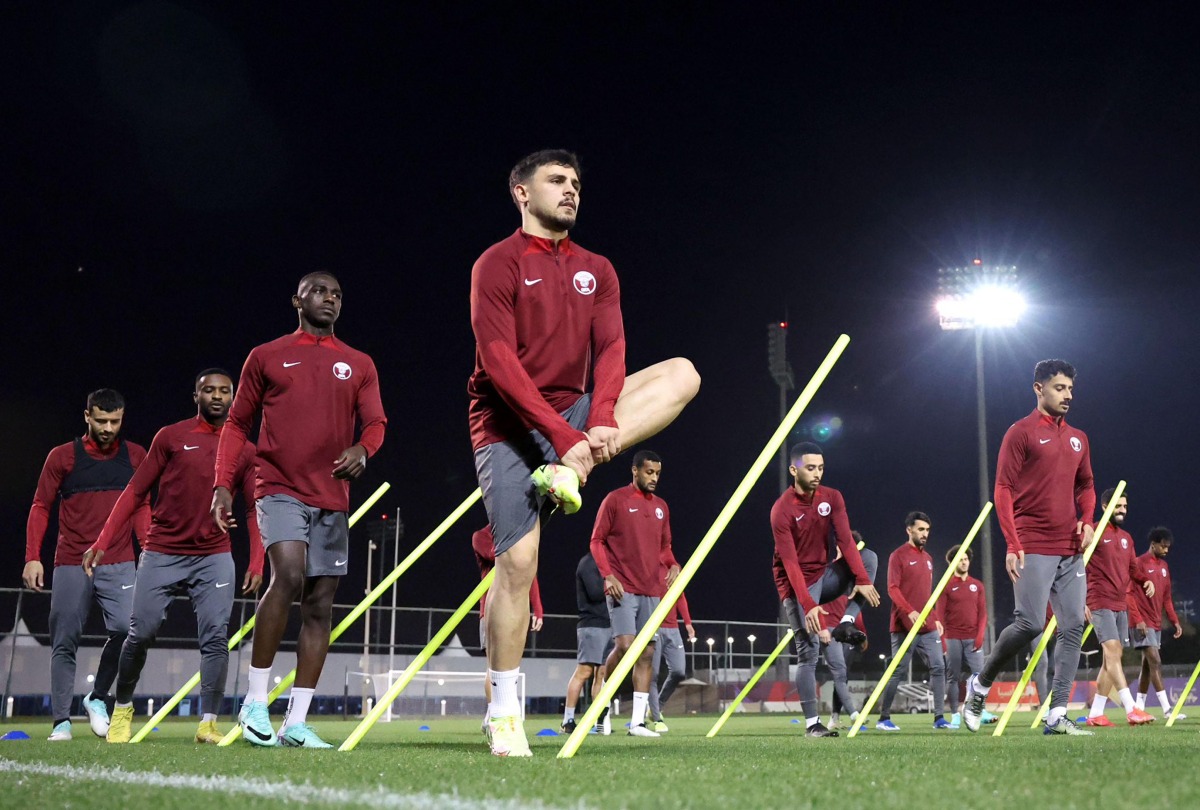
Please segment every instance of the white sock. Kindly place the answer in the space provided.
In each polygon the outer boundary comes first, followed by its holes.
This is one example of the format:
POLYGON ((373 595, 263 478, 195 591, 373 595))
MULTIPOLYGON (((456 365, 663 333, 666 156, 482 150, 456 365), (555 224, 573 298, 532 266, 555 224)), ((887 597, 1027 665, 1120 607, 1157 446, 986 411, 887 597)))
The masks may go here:
POLYGON ((209 722, 215 722, 217 719, 217 715, 213 713, 204 713, 202 717, 202 722, 208 723, 209 722))
POLYGON ((1047 716, 1047 724, 1052 726, 1056 724, 1066 716, 1067 711, 1067 707, 1056 707, 1050 709, 1047 716))
POLYGON ((251 665, 248 669, 248 688, 246 700, 250 702, 256 701, 266 703, 268 697, 271 668, 257 668, 251 665))
POLYGON ((124 703, 117 701, 119 702, 115 702, 115 708, 128 708, 133 706, 132 702, 128 702, 124 703))
POLYGON ((819 717, 813 717, 809 718, 806 718, 806 728, 811 728, 819 723, 819 717))
POLYGON ((1135 705, 1141 710, 1145 710, 1145 705, 1147 694, 1139 692, 1137 696, 1135 705))
POLYGON ((1131 712, 1135 707, 1134 700, 1130 690, 1127 686, 1126 688, 1119 690, 1118 696, 1121 703, 1127 714, 1131 712))
POLYGON ((1165 713, 1168 712, 1172 709, 1167 692, 1165 690, 1161 690, 1156 693, 1161 707, 1165 713))
POLYGON ((633 703, 631 721, 631 727, 633 727, 644 724, 646 711, 648 707, 648 702, 649 692, 633 692, 633 703))
POLYGON ((315 688, 299 688, 293 687, 291 693, 287 710, 283 723, 280 729, 281 732, 292 726, 305 723, 310 704, 315 692, 315 688))
POLYGON ((497 671, 489 668, 488 675, 492 685, 492 700, 489 706, 489 710, 492 718, 513 717, 520 717, 521 710, 517 687, 519 668, 505 671, 497 671))
POLYGON ((563 722, 564 724, 573 720, 575 716, 575 707, 569 707, 564 710, 563 722))
POLYGON ((1103 715, 1107 698, 1101 694, 1096 694, 1092 703, 1088 716, 1090 718, 1098 717, 1103 715))

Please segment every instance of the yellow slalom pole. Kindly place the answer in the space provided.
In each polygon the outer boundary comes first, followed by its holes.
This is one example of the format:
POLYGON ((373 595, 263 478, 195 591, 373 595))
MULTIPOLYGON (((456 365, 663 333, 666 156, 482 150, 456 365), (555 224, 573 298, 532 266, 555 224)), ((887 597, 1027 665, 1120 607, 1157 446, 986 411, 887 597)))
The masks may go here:
MULTIPOLYGON (((923 626, 925 621, 934 608, 944 589, 954 575, 960 561, 967 551, 992 510, 992 503, 988 502, 984 505, 972 527, 925 604, 916 621, 897 650, 879 682, 866 702, 861 708, 848 733, 849 738, 855 737, 870 714, 875 704, 881 696, 894 672, 904 658, 923 626)), ((944 707, 935 707, 935 713, 940 712, 944 707)))
POLYGON ((608 705, 661 624, 765 469, 773 461, 778 448, 782 446, 794 425, 832 369, 850 341, 849 337, 843 334, 838 339, 768 442, 693 553, 614 671, 609 673, 600 693, 587 710, 557 756, 571 759, 596 723, 603 708, 608 705))
POLYGON ((1181 711, 1200 673, 1200 662, 1194 669, 1180 697, 1172 711, 1166 723, 1166 727, 1172 727, 1181 711))
POLYGON ((794 636, 793 630, 789 629, 774 650, 720 717, 706 735, 708 739, 716 736, 736 709, 742 702, 776 659, 783 651, 794 636))
MULTIPOLYGON (((184 684, 136 734, 131 737, 130 743, 139 743, 162 721, 169 715, 182 699, 200 683, 201 675, 198 671, 184 684)), ((352 528, 382 496, 390 487, 390 483, 384 482, 349 518, 348 525, 352 528)), ((228 641, 228 649, 232 651, 252 629, 255 623, 255 615, 250 618, 228 641)))
MULTIPOLYGON (((1045 697, 1030 726, 1031 730, 1036 729, 1048 711, 1050 702, 1052 697, 1052 690, 1048 688, 1048 693, 1045 697)), ((1081 645, 1085 643, 1092 631, 1093 627, 1090 623, 1085 629, 1084 635, 1081 640, 1081 645)), ((1101 665, 1103 667, 1103 658, 1101 665)))
MULTIPOLYGON (((481 498, 481 490, 477 488, 453 511, 378 584, 331 632, 330 643, 334 642, 374 603, 455 523, 481 498)), ((296 670, 292 669, 269 694, 267 702, 269 707, 295 680, 296 670)), ((236 726, 218 743, 219 747, 229 746, 240 733, 240 728, 236 726)))
MULTIPOLYGON (((1042 640, 1036 648, 1003 713, 993 733, 995 737, 1001 736, 1026 689, 1039 659, 1043 655, 1051 637, 1057 628, 1057 619, 1053 615, 1042 633, 1042 640)), ((1117 503, 1123 496, 1126 485, 1126 481, 1120 480, 1110 501, 1093 533, 1094 541, 1085 551, 1083 557, 1083 564, 1085 568, 1101 541, 1101 536, 1107 527, 1117 503)), ((1052 685, 1047 691, 1053 692, 1052 685)))
POLYGON ((428 662, 437 650, 456 629, 469 612, 476 606, 493 583, 495 576, 494 567, 467 597, 450 618, 409 665, 398 680, 393 683, 367 716, 358 725, 338 749, 340 751, 351 751, 387 710, 391 703, 404 691, 415 676, 428 662))

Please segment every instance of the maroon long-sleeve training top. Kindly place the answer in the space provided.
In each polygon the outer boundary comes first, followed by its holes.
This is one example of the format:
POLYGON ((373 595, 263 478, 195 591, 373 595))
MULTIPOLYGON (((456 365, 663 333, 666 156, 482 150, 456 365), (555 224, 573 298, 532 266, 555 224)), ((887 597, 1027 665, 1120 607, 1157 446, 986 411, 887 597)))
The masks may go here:
POLYGON ((1087 569, 1087 607, 1092 610, 1106 609, 1116 611, 1127 611, 1127 596, 1131 582, 1144 583, 1147 577, 1139 568, 1132 537, 1125 530, 1110 523, 1106 527, 1090 560, 1087 569))
POLYGON ((986 597, 983 582, 969 575, 964 578, 955 574, 945 588, 938 602, 938 614, 944 630, 944 638, 961 640, 974 639, 975 649, 982 649, 986 632, 987 617, 986 597))
POLYGON ((811 495, 800 495, 793 486, 781 494, 771 509, 771 526, 774 539, 773 575, 781 601, 790 597, 795 599, 806 613, 816 606, 807 588, 822 577, 829 562, 828 540, 832 534, 858 585, 868 585, 870 581, 853 537, 843 496, 835 489, 821 486, 811 495))
MULTIPOLYGON (((910 542, 906 542, 889 556, 887 580, 887 590, 892 603, 890 619, 890 632, 905 633, 913 626, 908 614, 922 610, 932 594, 933 574, 933 559, 925 550, 916 548, 910 542)), ((920 633, 935 631, 934 623, 939 620, 936 604, 926 619, 920 633)))
POLYGON ((1173 604, 1170 573, 1165 559, 1158 558, 1151 550, 1136 559, 1142 575, 1155 584, 1155 597, 1148 597, 1142 588, 1131 582, 1127 594, 1127 602, 1131 626, 1144 621, 1149 628, 1158 630, 1162 629, 1162 617, 1164 609, 1172 624, 1177 626, 1179 621, 1173 604))
POLYGON ((643 491, 632 483, 607 494, 601 505, 592 532, 590 548, 602 577, 614 575, 628 593, 659 598, 666 593, 665 579, 660 570, 678 564, 673 556, 669 509, 665 501, 657 495, 643 491))

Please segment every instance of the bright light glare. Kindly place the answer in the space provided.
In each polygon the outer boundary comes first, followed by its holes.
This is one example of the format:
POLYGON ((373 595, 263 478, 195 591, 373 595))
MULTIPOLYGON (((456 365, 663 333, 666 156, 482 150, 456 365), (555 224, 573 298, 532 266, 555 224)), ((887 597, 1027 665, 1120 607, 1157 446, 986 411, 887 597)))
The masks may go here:
POLYGON ((747 638, 749 642, 753 643, 756 641, 756 637, 753 633, 747 637, 747 638))
POLYGON ((735 638, 731 636, 727 638, 727 643, 731 645, 735 642, 735 638))
POLYGON ((943 329, 962 329, 978 327, 1014 327, 1028 306, 1019 292, 1010 288, 989 285, 978 288, 964 296, 943 297, 935 303, 943 329))
POLYGON ((708 646, 711 647, 715 644, 715 639, 713 638, 708 638, 707 641, 708 646))

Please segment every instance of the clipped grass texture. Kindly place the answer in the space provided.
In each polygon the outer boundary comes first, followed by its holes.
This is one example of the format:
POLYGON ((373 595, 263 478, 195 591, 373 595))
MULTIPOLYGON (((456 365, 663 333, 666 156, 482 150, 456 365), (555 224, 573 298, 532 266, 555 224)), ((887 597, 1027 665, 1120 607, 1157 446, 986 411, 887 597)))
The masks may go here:
MULTIPOLYGON (((1146 728, 1129 728, 1118 710, 1108 715, 1118 726, 1088 738, 1047 737, 1017 721, 1001 739, 966 731, 934 732, 930 715, 897 715, 902 731, 885 735, 868 724, 856 739, 806 739, 792 715, 735 715, 718 738, 704 739, 714 717, 668 718, 671 731, 658 740, 625 737, 622 717, 612 737, 590 736, 573 760, 555 758, 566 737, 535 737, 542 728, 558 729, 559 717, 530 716, 525 724, 535 756, 530 760, 502 760, 490 756, 476 719, 436 718, 378 724, 353 753, 254 748, 241 741, 226 750, 192 743, 196 723, 172 719, 140 745, 109 745, 90 734, 86 722, 75 722, 75 741, 50 744, 45 720, 4 724, 0 730, 24 729, 32 739, 0 742, 0 807, 142 808, 269 807, 301 803, 311 806, 556 808, 561 807, 781 807, 1012 807, 1049 805, 1057 808, 1200 807, 1200 780, 1194 779, 1195 723, 1184 721, 1167 730, 1160 721, 1146 728)), ((313 720, 318 733, 335 744, 351 732, 355 722, 313 720)))

